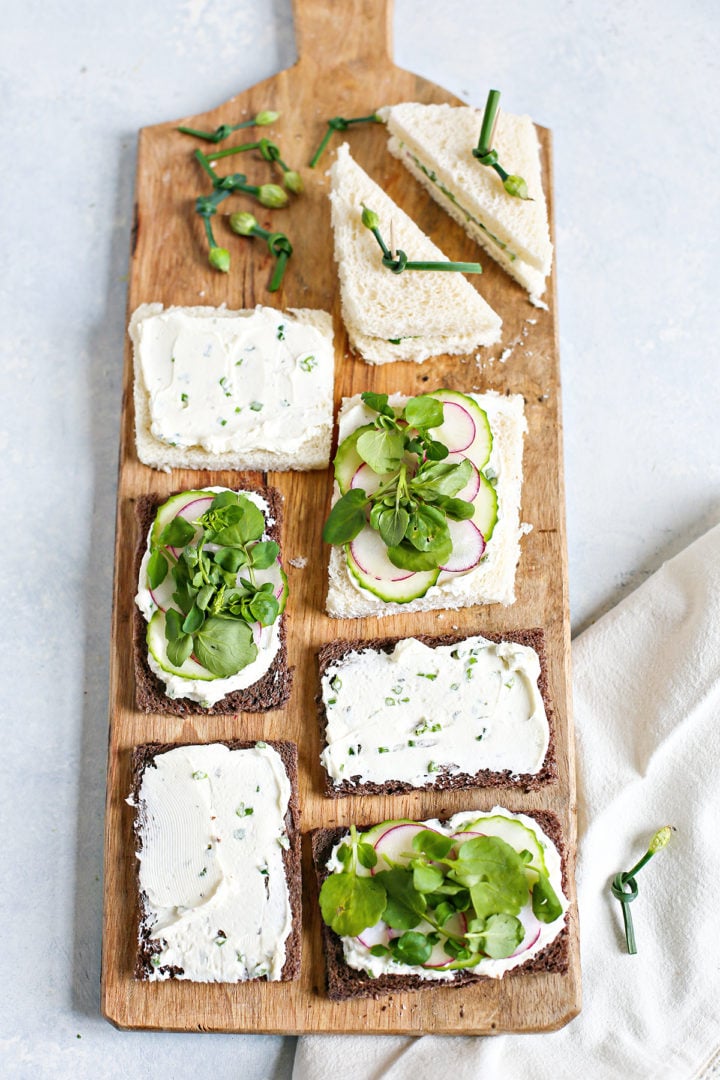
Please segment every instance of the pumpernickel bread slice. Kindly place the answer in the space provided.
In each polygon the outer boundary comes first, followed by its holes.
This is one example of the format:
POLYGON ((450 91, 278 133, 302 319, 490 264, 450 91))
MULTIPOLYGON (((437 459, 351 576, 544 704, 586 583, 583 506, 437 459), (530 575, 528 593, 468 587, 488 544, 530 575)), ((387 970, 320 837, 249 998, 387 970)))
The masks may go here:
MULTIPOLYGON (((452 772, 447 768, 441 768, 434 782, 416 787, 406 782, 390 779, 382 783, 362 782, 360 776, 350 776, 337 784, 325 770, 325 795, 334 799, 351 795, 394 794, 416 790, 458 790, 478 787, 489 788, 512 787, 527 791, 537 790, 557 779, 555 724, 548 683, 545 635, 542 627, 501 632, 478 630, 473 633, 437 635, 414 635, 415 639, 432 648, 456 645, 476 634, 496 643, 506 641, 532 648, 537 653, 540 663, 538 686, 545 708, 549 730, 549 742, 544 762, 538 772, 513 774, 508 770, 495 772, 485 768, 473 774, 452 772)), ((325 645, 318 654, 319 677, 320 681, 330 666, 352 653, 368 650, 391 653, 401 639, 394 636, 355 641, 340 639, 325 645)), ((320 692, 316 699, 318 705, 322 740, 326 746, 327 716, 320 692)))
MULTIPOLYGON (((348 966, 344 957, 342 939, 321 919, 323 946, 326 962, 327 990, 329 999, 336 1000, 371 997, 376 998, 385 994, 419 990, 429 990, 445 987, 461 987, 488 981, 489 976, 459 970, 451 980, 437 982, 413 975, 381 975, 374 978, 365 972, 348 966)), ((538 953, 523 964, 506 972, 504 978, 541 973, 565 974, 569 966, 569 934, 566 917, 565 924, 557 937, 538 953)), ((317 878, 318 890, 328 876, 327 863, 333 848, 348 831, 346 827, 331 828, 312 831, 312 852, 317 878)), ((559 819, 550 811, 528 811, 523 812, 535 820, 557 849, 561 859, 563 892, 567 894, 567 855, 559 819)))
MULTIPOLYGON (((301 962, 301 902, 302 894, 300 813, 298 789, 298 754, 296 744, 288 741, 268 741, 267 745, 279 754, 290 784, 291 792, 284 821, 289 846, 281 852, 292 915, 292 928, 285 944, 285 959, 280 981, 290 981, 299 978, 301 962)), ((146 769, 154 767, 156 757, 180 746, 198 744, 156 743, 139 745, 131 752, 132 788, 130 801, 135 807, 134 833, 136 838, 138 855, 142 851, 145 816, 140 796, 143 775, 146 769)), ((134 974, 138 980, 148 980, 154 968, 153 961, 162 948, 159 942, 151 939, 151 928, 147 923, 147 909, 146 898, 141 891, 138 858, 135 877, 138 936, 138 950, 134 974)), ((232 750, 254 749, 256 742, 237 740, 214 740, 232 750)), ((183 975, 183 968, 169 966, 161 971, 170 979, 183 975)))
MULTIPOLYGON (((288 667, 286 639, 286 611, 281 616, 279 650, 267 672, 253 684, 243 689, 233 691, 211 706, 205 706, 188 698, 171 698, 166 694, 164 684, 148 665, 146 636, 147 624, 141 612, 135 608, 133 634, 136 706, 143 712, 182 716, 193 714, 218 715, 266 711, 281 707, 289 698, 292 682, 292 669, 288 667)), ((252 475, 241 475, 233 490, 258 492, 270 507, 270 519, 267 530, 269 538, 280 544, 282 521, 282 495, 274 488, 265 486, 252 475)), ((138 525, 138 540, 135 565, 135 579, 137 582, 147 542, 147 535, 159 506, 166 500, 153 495, 144 495, 137 498, 135 508, 138 525)))

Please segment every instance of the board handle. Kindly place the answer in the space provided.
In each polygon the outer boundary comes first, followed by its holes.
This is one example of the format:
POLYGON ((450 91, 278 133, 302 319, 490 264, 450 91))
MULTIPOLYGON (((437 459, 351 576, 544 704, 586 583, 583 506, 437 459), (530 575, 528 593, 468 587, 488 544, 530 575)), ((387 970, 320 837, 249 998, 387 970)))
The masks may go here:
POLYGON ((293 14, 299 60, 330 68, 353 62, 369 62, 369 66, 375 66, 383 61, 392 62, 392 32, 393 0, 293 0, 293 14))

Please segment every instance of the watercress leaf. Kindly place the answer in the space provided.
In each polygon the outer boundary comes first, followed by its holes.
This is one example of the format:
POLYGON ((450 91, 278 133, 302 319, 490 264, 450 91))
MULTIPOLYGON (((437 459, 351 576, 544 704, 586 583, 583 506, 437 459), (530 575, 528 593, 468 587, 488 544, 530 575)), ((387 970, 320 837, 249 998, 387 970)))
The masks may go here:
POLYGON ((254 619, 258 621, 263 626, 269 626, 276 621, 279 611, 279 604, 276 598, 264 592, 259 592, 249 601, 249 610, 254 619))
POLYGON ((446 518, 442 510, 422 503, 410 517, 406 532, 406 537, 410 544, 420 552, 434 551, 449 544, 448 556, 453 549, 446 518))
POLYGON ((428 439, 424 439, 423 448, 425 456, 432 461, 440 461, 446 458, 449 453, 448 447, 444 444, 436 440, 428 439))
POLYGON ((380 532, 380 517, 388 508, 381 502, 373 504, 370 513, 370 526, 376 531, 380 532))
POLYGON ((362 866, 368 869, 374 868, 378 860, 377 854, 373 846, 370 844, 360 842, 357 847, 357 856, 358 860, 362 866))
POLYGON ((206 611, 209 604, 215 592, 213 585, 204 585, 199 591, 195 600, 195 604, 200 611, 206 611))
POLYGON ((205 614, 203 610, 198 607, 197 603, 195 603, 183 621, 182 628, 183 633, 191 635, 197 632, 203 624, 205 620, 205 614))
POLYGON ((438 500, 437 504, 451 520, 458 521, 467 520, 473 517, 475 513, 475 508, 472 503, 460 499, 452 498, 448 498, 441 496, 438 500))
POLYGON ((150 589, 156 589, 165 580, 168 570, 168 562, 161 550, 154 547, 147 564, 147 578, 150 589))
POLYGON ((210 511, 215 511, 228 506, 237 505, 238 501, 237 493, 232 491, 224 491, 216 494, 211 504, 210 511))
POLYGON ((271 566, 275 561, 279 554, 279 545, 273 541, 257 542, 250 550, 250 555, 252 566, 257 569, 265 569, 271 566))
POLYGON ((402 464, 404 453, 404 437, 402 431, 394 430, 376 430, 365 432, 358 438, 356 445, 357 453, 370 467, 377 474, 381 474, 396 472, 402 464))
POLYGON ((326 543, 335 544, 347 543, 356 537, 366 523, 365 514, 365 508, 368 502, 368 498, 362 489, 355 488, 350 490, 335 503, 325 524, 323 532, 323 539, 326 543))
POLYGON ((361 395, 363 402, 371 409, 381 414, 394 417, 394 410, 388 404, 388 394, 379 394, 372 392, 363 392, 361 395))
POLYGON ((167 642, 166 650, 169 661, 176 667, 180 667, 191 654, 193 647, 193 639, 191 635, 181 634, 173 640, 167 642))
POLYGON ((436 860, 444 859, 452 849, 454 841, 451 837, 440 834, 432 830, 422 830, 413 837, 412 843, 412 847, 415 851, 422 852, 431 859, 436 860))
MULTIPOLYGON (((441 927, 455 914, 456 910, 454 906, 447 901, 441 901, 435 908, 434 916, 436 921, 441 927)), ((430 902, 432 898, 429 896, 428 901, 430 902)))
POLYGON ((339 848, 337 854, 338 859, 344 867, 348 866, 352 860, 352 847, 344 842, 339 848))
POLYGON ((177 515, 165 526, 160 535, 159 541, 162 546, 180 548, 184 547, 192 541, 195 535, 195 527, 185 519, 177 515))
POLYGON ((528 885, 523 862, 513 848, 499 837, 483 836, 468 840, 460 845, 452 873, 455 879, 469 888, 473 908, 478 918, 486 918, 490 915, 500 913, 517 915, 528 899, 528 885))
POLYGON ((322 884, 319 899, 322 916, 326 924, 341 936, 355 936, 378 922, 382 916, 386 905, 386 891, 374 876, 358 876, 354 873, 342 872, 329 875, 322 884))
POLYGON ((424 454, 424 444, 417 439, 406 435, 405 438, 405 448, 407 452, 421 456, 424 454))
POLYGON ((444 950, 452 959, 461 961, 465 960, 469 960, 472 954, 470 949, 454 939, 447 939, 444 943, 444 950))
POLYGON ((215 616, 207 619, 194 638, 194 651, 199 663, 217 677, 226 677, 236 673, 252 662, 257 657, 257 648, 254 643, 251 629, 246 622, 215 616))
POLYGON ((539 877, 532 890, 532 910, 538 920, 545 923, 551 923, 562 915, 562 906, 546 874, 540 872, 539 877))
POLYGON ((423 429, 439 427, 443 424, 444 411, 442 402, 428 395, 423 395, 410 398, 406 403, 403 414, 409 425, 413 427, 423 429))
POLYGON ((451 497, 457 494, 472 479, 474 466, 468 458, 464 458, 462 461, 456 462, 439 461, 424 467, 420 470, 413 484, 413 489, 421 490, 425 485, 431 485, 434 492, 451 497))
POLYGON ((390 954, 390 949, 386 946, 381 944, 377 944, 372 946, 369 951, 372 956, 378 957, 388 955, 390 954))
POLYGON ((387 895, 387 904, 382 918, 392 929, 409 930, 417 926, 422 919, 427 907, 427 903, 423 894, 416 891, 413 886, 413 871, 407 868, 393 868, 376 874, 374 879, 382 885, 387 895))
POLYGON ((165 632, 167 641, 172 642, 182 635, 182 620, 180 615, 173 607, 167 610, 165 618, 165 632))
POLYGON ((248 499, 238 494, 238 506, 243 512, 239 520, 218 530, 215 535, 215 542, 222 546, 235 547, 260 539, 265 529, 265 521, 262 511, 248 499))
POLYGON ((386 546, 391 547, 400 543, 403 539, 410 520, 408 512, 402 507, 384 509, 378 516, 378 529, 382 539, 386 546))
POLYGON ((452 544, 449 536, 446 544, 432 551, 421 552, 405 542, 399 545, 387 549, 388 558, 396 567, 413 571, 425 571, 435 569, 449 556, 452 550, 452 544))
POLYGON ((437 868, 421 862, 413 862, 413 886, 416 891, 427 894, 435 891, 443 882, 443 874, 441 870, 437 868))
POLYGON ((224 570, 231 573, 237 573, 240 568, 246 563, 247 559, 245 552, 239 548, 235 548, 221 547, 214 554, 214 562, 224 570))
POLYGON ((494 959, 503 959, 512 955, 524 939, 525 931, 522 923, 514 916, 502 913, 498 913, 487 917, 480 942, 480 947, 484 953, 494 959))
POLYGON ((424 964, 430 957, 432 950, 432 945, 425 934, 410 930, 390 942, 390 948, 394 959, 404 964, 418 966, 424 964))

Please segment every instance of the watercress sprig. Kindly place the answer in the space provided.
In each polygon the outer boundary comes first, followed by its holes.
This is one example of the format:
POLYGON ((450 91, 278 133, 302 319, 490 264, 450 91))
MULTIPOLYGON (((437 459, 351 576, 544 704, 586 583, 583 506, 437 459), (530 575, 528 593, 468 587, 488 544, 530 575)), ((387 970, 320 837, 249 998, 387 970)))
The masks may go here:
POLYGON ((389 269, 394 273, 399 274, 405 270, 426 271, 457 271, 465 273, 482 273, 482 266, 478 263, 444 261, 440 262, 424 261, 409 261, 405 252, 399 249, 395 252, 391 252, 384 240, 379 230, 379 219, 378 214, 363 205, 362 224, 372 232, 382 252, 382 265, 389 269))
POLYGON ((215 676, 224 677, 235 674, 254 660, 258 654, 251 628, 255 623, 270 627, 278 617, 280 607, 272 582, 257 583, 256 571, 267 569, 278 559, 279 549, 275 542, 261 540, 266 525, 262 512, 245 496, 230 491, 217 494, 207 511, 193 523, 176 516, 163 529, 156 544, 152 546, 147 567, 148 585, 157 590, 170 572, 175 588, 171 598, 176 607, 169 607, 164 615, 168 660, 179 667, 192 655, 215 676))
POLYGON ((358 430, 355 446, 358 455, 381 480, 379 487, 369 495, 362 487, 351 488, 334 505, 324 527, 323 538, 329 544, 343 544, 352 542, 366 524, 378 532, 387 549, 388 558, 397 567, 413 571, 432 570, 442 565, 452 552, 452 542, 447 522, 470 519, 475 512, 472 504, 456 497, 472 476, 472 463, 468 460, 447 463, 448 447, 432 437, 431 430, 443 424, 443 404, 429 394, 410 398, 399 413, 388 403, 388 395, 366 392, 361 395, 364 403, 378 414, 372 423, 358 430))
POLYGON ((268 289, 271 293, 277 291, 281 284, 288 261, 293 251, 292 245, 286 234, 279 232, 270 232, 262 228, 252 214, 247 212, 239 212, 230 215, 229 221, 230 227, 236 234, 244 236, 254 236, 265 240, 269 250, 276 260, 275 268, 268 289))
POLYGON ((499 164, 497 151, 492 146, 499 107, 500 91, 490 89, 485 108, 477 147, 473 149, 472 154, 481 164, 494 169, 502 181, 504 189, 509 195, 531 202, 526 181, 518 175, 510 174, 499 164))
POLYGON ((621 904, 622 909, 627 949, 629 954, 634 955, 637 951, 632 915, 629 906, 638 896, 638 889, 635 876, 650 860, 656 853, 667 845, 671 837, 673 830, 673 826, 665 826, 656 832, 650 842, 648 849, 641 859, 628 872, 616 874, 611 885, 612 894, 621 904))
POLYGON ((346 131, 349 126, 365 122, 380 123, 384 122, 376 111, 366 116, 351 118, 345 118, 338 116, 332 118, 327 121, 327 130, 318 148, 312 158, 309 164, 311 168, 315 168, 333 133, 337 131, 346 131))
POLYGON ((209 142, 217 144, 226 138, 235 131, 258 126, 266 126, 275 123, 279 118, 281 113, 269 110, 262 110, 253 118, 234 125, 222 124, 213 131, 200 130, 185 126, 179 126, 176 131, 197 137, 209 142))

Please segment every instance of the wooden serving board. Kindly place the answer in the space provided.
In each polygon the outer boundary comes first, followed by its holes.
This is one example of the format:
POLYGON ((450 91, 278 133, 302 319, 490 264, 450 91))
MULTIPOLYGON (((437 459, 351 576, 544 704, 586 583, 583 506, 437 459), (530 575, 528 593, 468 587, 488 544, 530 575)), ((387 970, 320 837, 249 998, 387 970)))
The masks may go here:
MULTIPOLYGON (((307 190, 285 210, 269 212, 234 195, 220 209, 253 209, 261 224, 286 231, 295 248, 281 292, 266 292, 272 263, 263 244, 235 237, 217 215, 217 242, 231 250, 233 267, 228 276, 209 270, 201 224, 193 210, 193 199, 210 187, 191 155, 198 141, 175 132, 176 121, 140 131, 128 312, 144 302, 184 305, 315 307, 333 311, 336 340, 335 400, 367 389, 413 394, 445 386, 463 391, 495 389, 524 395, 530 431, 525 442, 522 517, 534 527, 523 540, 515 604, 358 620, 333 621, 323 613, 328 551, 320 538, 332 488, 331 472, 270 474, 266 479, 285 495, 284 562, 289 574, 288 639, 295 680, 287 708, 265 714, 179 719, 135 710, 132 647, 136 497, 211 484, 237 486, 237 474, 176 471, 167 475, 139 464, 134 448, 131 351, 126 343, 111 656, 109 757, 107 791, 102 1005, 105 1016, 119 1027, 240 1032, 484 1033, 552 1030, 576 1015, 580 1000, 579 952, 574 888, 571 884, 570 963, 568 974, 513 977, 461 989, 442 988, 335 1004, 326 998, 317 893, 305 836, 302 976, 298 982, 217 985, 136 982, 132 974, 136 944, 135 857, 131 808, 124 802, 131 788, 130 755, 134 745, 148 741, 182 742, 237 738, 292 739, 298 743, 303 832, 322 826, 367 824, 388 818, 442 816, 470 808, 490 809, 499 798, 510 810, 551 809, 560 816, 567 840, 572 882, 576 841, 574 755, 569 695, 569 632, 557 335, 554 279, 549 283, 547 312, 530 306, 525 292, 476 247, 386 150, 387 132, 381 125, 358 126, 347 133, 354 157, 453 259, 483 261, 479 288, 504 321, 502 345, 481 352, 481 359, 439 357, 420 365, 407 362, 372 368, 350 354, 341 317, 325 174, 341 136, 336 136, 317 170, 306 168, 331 116, 363 116, 381 105, 405 101, 460 103, 444 89, 392 65, 390 51, 391 0, 349 0, 331 5, 322 0, 294 0, 299 59, 294 67, 248 90, 211 112, 183 122, 208 130, 273 108, 283 114, 274 128, 262 130, 277 141, 289 166, 303 170, 307 190), (557 727, 559 781, 537 794, 474 790, 332 800, 322 795, 315 653, 338 636, 360 640, 378 636, 496 631, 543 625, 547 635, 550 685, 557 727), (302 569, 289 560, 307 559, 302 569)), ((220 172, 244 171, 258 183, 268 181, 268 164, 242 156, 220 172)), ((541 128, 545 188, 552 218, 551 139, 541 128)))

